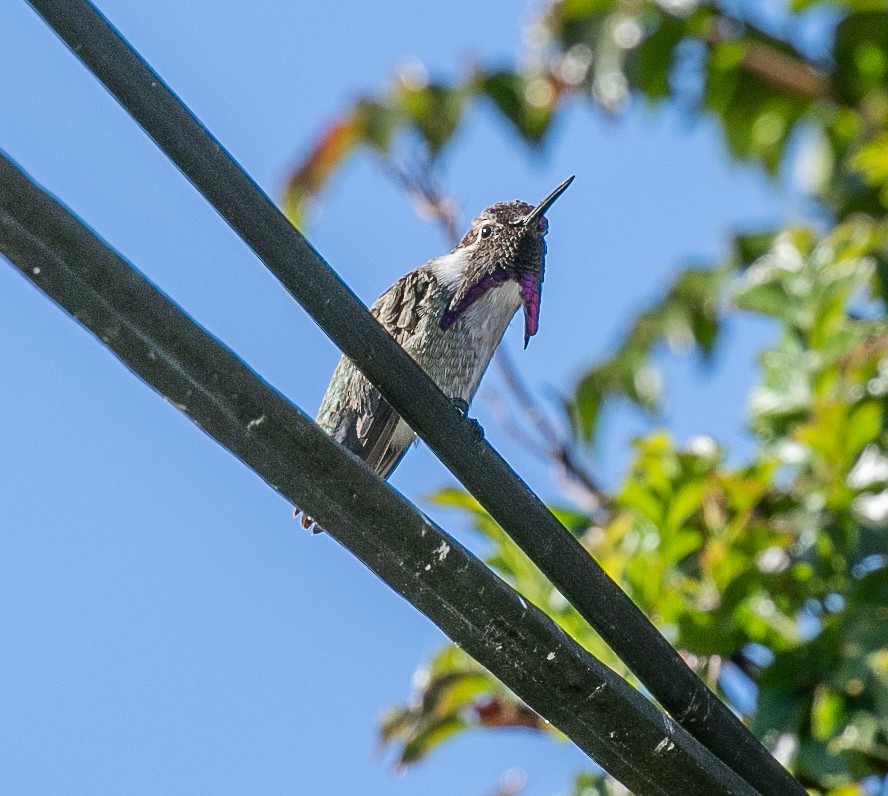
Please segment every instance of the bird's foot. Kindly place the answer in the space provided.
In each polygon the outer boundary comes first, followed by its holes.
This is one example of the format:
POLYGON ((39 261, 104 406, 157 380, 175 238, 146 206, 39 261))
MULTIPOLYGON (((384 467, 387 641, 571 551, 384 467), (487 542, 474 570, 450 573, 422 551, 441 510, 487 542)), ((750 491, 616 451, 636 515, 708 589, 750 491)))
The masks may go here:
POLYGON ((468 417, 469 403, 460 397, 451 398, 453 404, 463 415, 466 420, 472 425, 474 433, 476 437, 476 441, 481 442, 484 438, 484 431, 482 426, 476 419, 468 417))
POLYGON ((451 398, 451 403, 465 416, 467 415, 469 407, 469 403, 460 397, 451 398))
POLYGON ((310 530, 313 535, 324 532, 323 530, 313 519, 302 512, 297 506, 294 511, 294 518, 299 519, 301 514, 300 525, 306 530, 310 530))

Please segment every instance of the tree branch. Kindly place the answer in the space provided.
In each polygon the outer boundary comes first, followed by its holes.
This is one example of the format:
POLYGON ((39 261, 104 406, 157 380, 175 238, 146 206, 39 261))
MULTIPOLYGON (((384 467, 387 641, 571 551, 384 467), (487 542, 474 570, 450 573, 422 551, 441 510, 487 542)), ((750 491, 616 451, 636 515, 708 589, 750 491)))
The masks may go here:
POLYGON ((520 426, 522 434, 512 434, 531 449, 542 453, 561 473, 567 481, 580 487, 588 499, 585 503, 591 502, 591 509, 610 509, 612 500, 594 477, 580 462, 571 439, 563 434, 549 419, 545 411, 533 395, 506 350, 501 347, 497 350, 496 362, 509 393, 522 411, 526 426, 520 426), (541 443, 534 443, 526 428, 534 429, 541 443))
POLYGON ((758 42, 747 43, 741 64, 747 71, 788 92, 802 95, 812 100, 828 99, 832 93, 829 80, 823 73, 815 69, 805 62, 787 55, 774 48, 758 42))
POLYGON ((784 91, 801 95, 813 101, 827 99, 833 95, 829 77, 802 57, 789 54, 762 41, 744 40, 734 35, 736 31, 751 28, 763 37, 768 37, 748 22, 721 14, 712 22, 709 32, 704 38, 705 43, 711 47, 727 42, 738 43, 745 47, 740 64, 741 68, 784 91))
POLYGON ((429 159, 418 165, 411 167, 396 164, 392 159, 387 157, 383 159, 383 168, 406 193, 413 203, 421 217, 431 220, 439 224, 450 246, 455 246, 459 240, 458 212, 454 201, 440 190, 434 177, 432 163, 429 159))

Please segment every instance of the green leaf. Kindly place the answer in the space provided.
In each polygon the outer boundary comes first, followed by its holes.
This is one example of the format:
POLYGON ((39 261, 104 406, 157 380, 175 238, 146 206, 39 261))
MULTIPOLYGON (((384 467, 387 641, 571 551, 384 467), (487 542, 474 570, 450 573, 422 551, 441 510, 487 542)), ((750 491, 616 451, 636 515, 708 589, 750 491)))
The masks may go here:
POLYGON ((466 728, 466 722, 459 716, 450 716, 427 727, 411 736, 402 749, 399 759, 400 764, 407 765, 414 763, 420 760, 441 744, 466 728))
POLYGON ((844 699, 840 694, 821 686, 815 692, 814 700, 812 708, 812 735, 817 740, 823 741, 833 737, 836 733, 846 722, 846 717, 844 711, 844 699))
POLYGON ((436 155, 451 139, 461 120, 465 104, 465 92, 458 88, 454 89, 441 85, 432 84, 420 88, 406 87, 401 90, 398 98, 404 113, 416 128, 432 155, 436 155))
POLYGON ((536 144, 541 142, 548 130, 553 119, 557 97, 556 88, 544 74, 527 76, 504 71, 479 74, 477 78, 478 92, 490 98, 503 115, 529 143, 536 144))
POLYGON ((734 265, 729 264, 723 267, 712 269, 689 268, 680 273, 661 302, 637 318, 630 331, 613 356, 594 366, 581 377, 574 390, 573 400, 569 404, 572 424, 587 443, 593 440, 602 410, 608 400, 624 397, 646 411, 655 412, 659 405, 662 386, 659 372, 651 358, 658 345, 665 343, 676 351, 696 347, 706 356, 714 350, 720 326, 720 294, 734 265))
POLYGON ((644 38, 640 45, 634 50, 628 60, 627 71, 633 84, 639 87, 649 100, 658 100, 669 96, 671 92, 669 81, 672 71, 676 47, 687 34, 684 20, 673 17, 663 16, 655 30, 644 38))
POLYGON ((869 185, 878 190, 883 207, 888 208, 888 134, 883 133, 862 147, 851 159, 851 166, 861 172, 864 178, 869 185))
POLYGON ((853 105, 865 99, 870 93, 888 88, 888 12, 883 10, 854 13, 845 18, 837 28, 833 55, 835 62, 833 81, 836 91, 842 101, 853 105))

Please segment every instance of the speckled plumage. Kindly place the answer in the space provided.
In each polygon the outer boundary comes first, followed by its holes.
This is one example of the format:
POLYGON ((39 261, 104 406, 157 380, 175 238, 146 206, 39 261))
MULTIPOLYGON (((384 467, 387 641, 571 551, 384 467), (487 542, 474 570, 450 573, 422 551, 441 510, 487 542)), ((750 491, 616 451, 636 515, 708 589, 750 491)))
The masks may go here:
MULTIPOLYGON (((569 179, 537 207, 518 201, 494 204, 473 220, 472 226, 450 254, 432 260, 400 278, 369 309, 379 322, 449 396, 469 405, 513 315, 522 305, 525 310, 525 342, 537 329, 540 292, 544 272, 546 221, 542 214, 569 184, 569 179)), ((317 414, 317 423, 335 439, 364 460, 382 477, 388 476, 417 437, 348 358, 341 358, 317 414)))
MULTIPOLYGON (((424 368, 446 394, 470 404, 492 355, 512 317, 521 304, 517 283, 507 282, 493 289, 467 309, 446 331, 441 328, 441 320, 457 292, 435 273, 440 260, 431 262, 402 277, 372 305, 371 312, 418 364, 424 368)), ((342 356, 318 412, 317 423, 338 441, 362 458, 383 477, 387 477, 416 436, 348 358, 342 356)))

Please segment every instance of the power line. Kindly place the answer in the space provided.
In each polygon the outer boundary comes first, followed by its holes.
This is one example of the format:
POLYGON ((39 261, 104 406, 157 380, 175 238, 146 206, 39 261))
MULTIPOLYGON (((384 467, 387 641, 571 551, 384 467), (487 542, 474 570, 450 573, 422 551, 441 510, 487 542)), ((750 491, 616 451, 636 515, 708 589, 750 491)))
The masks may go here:
POLYGON ((0 250, 26 277, 103 341, 127 366, 288 499, 307 507, 336 539, 441 628, 455 642, 637 794, 705 796, 735 794, 755 796, 756 791, 613 672, 576 643, 545 614, 534 607, 376 475, 364 463, 346 451, 155 288, 128 263, 34 183, 0 152, 0 250))
POLYGON ((610 578, 489 444, 478 440, 474 428, 416 363, 395 343, 348 288, 251 179, 100 13, 87 0, 28 0, 36 10, 122 104, 341 349, 353 361, 453 473, 628 666, 666 710, 694 736, 766 796, 805 795, 805 790, 769 753, 720 699, 700 680, 625 593, 610 578))

